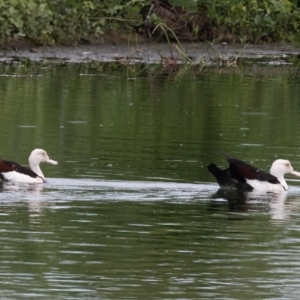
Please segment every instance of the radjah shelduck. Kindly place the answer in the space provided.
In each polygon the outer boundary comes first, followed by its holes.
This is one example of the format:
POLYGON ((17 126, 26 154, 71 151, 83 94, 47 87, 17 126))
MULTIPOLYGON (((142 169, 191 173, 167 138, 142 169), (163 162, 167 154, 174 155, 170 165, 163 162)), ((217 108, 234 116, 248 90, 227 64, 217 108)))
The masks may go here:
POLYGON ((12 161, 4 160, 0 159, 0 177, 3 181, 7 181, 23 183, 43 183, 46 181, 44 176, 40 168, 40 163, 43 162, 55 165, 58 163, 50 158, 49 157, 45 150, 41 149, 36 149, 31 152, 29 159, 29 163, 30 169, 12 161))
POLYGON ((232 157, 222 152, 225 155, 226 159, 229 163, 229 168, 222 170, 212 162, 208 167, 208 170, 214 175, 218 183, 221 188, 237 189, 251 191, 273 192, 284 191, 289 189, 284 177, 285 174, 291 174, 300 177, 300 173, 294 170, 289 160, 279 159, 275 160, 272 165, 269 173, 265 172, 238 159, 232 157))

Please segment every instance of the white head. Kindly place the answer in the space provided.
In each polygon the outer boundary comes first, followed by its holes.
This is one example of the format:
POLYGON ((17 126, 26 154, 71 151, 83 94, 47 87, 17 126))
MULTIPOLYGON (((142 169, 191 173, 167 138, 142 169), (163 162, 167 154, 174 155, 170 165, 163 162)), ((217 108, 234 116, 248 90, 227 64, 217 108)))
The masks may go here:
POLYGON ((39 166, 40 163, 43 162, 55 165, 57 164, 57 162, 51 159, 50 159, 45 150, 41 149, 36 149, 32 151, 29 157, 29 164, 31 169, 45 181, 45 178, 39 166))
POLYGON ((275 176, 279 179, 281 177, 286 174, 292 174, 296 176, 300 176, 300 173, 294 170, 290 162, 291 161, 281 159, 277 159, 279 160, 274 161, 271 167, 270 172, 271 174, 275 176))
POLYGON ((42 162, 43 162, 55 165, 57 164, 57 162, 51 159, 50 159, 45 150, 41 149, 36 149, 32 151, 29 157, 29 163, 31 167, 37 165, 38 165, 42 162))

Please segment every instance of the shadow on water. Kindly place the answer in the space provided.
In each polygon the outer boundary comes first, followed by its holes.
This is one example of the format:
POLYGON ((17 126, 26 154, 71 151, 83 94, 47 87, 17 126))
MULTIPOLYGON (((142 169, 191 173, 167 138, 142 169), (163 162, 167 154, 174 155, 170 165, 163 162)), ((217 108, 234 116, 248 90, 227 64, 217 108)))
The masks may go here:
POLYGON ((284 220, 288 218, 291 211, 294 210, 299 209, 300 204, 295 201, 289 201, 300 197, 300 189, 296 187, 292 187, 289 191, 274 193, 249 192, 237 190, 230 190, 220 189, 211 195, 211 198, 209 210, 214 211, 226 210, 229 219, 239 220, 247 219, 258 213, 268 212, 273 220, 284 220))

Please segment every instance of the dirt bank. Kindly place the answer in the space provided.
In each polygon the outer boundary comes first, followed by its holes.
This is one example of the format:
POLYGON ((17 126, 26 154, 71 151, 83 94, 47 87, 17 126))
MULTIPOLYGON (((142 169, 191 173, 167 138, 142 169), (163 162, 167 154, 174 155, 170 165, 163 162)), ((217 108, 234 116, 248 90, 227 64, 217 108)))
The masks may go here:
MULTIPOLYGON (((161 57, 169 57, 173 56, 178 59, 184 59, 175 44, 169 45, 165 43, 156 43, 144 41, 125 43, 106 42, 101 41, 86 45, 71 46, 39 47, 31 45, 29 42, 21 42, 9 45, 0 49, 0 62, 9 62, 25 58, 29 59, 36 62, 43 62, 48 61, 59 62, 64 61, 77 63, 81 63, 93 61, 106 62, 111 62, 120 60, 127 63, 134 63, 139 62, 151 64, 161 62, 161 57)), ((237 44, 239 45, 198 43, 183 43, 182 46, 186 55, 194 62, 203 62, 207 65, 212 65, 218 63, 218 59, 221 55, 223 59, 227 60, 236 58, 263 59, 276 63, 286 63, 290 57, 300 57, 300 48, 291 44, 245 45, 237 44)))

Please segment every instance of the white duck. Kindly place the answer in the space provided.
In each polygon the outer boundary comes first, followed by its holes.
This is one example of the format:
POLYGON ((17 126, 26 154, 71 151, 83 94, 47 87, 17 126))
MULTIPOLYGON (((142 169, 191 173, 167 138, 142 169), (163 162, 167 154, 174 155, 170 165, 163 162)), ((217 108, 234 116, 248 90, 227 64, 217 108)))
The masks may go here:
POLYGON ((18 182, 29 183, 45 183, 45 178, 39 166, 41 162, 49 163, 56 166, 57 162, 49 158, 45 150, 41 149, 36 149, 31 152, 29 159, 29 163, 30 169, 22 166, 17 163, 10 161, 0 159, 0 178, 4 181, 18 182))

